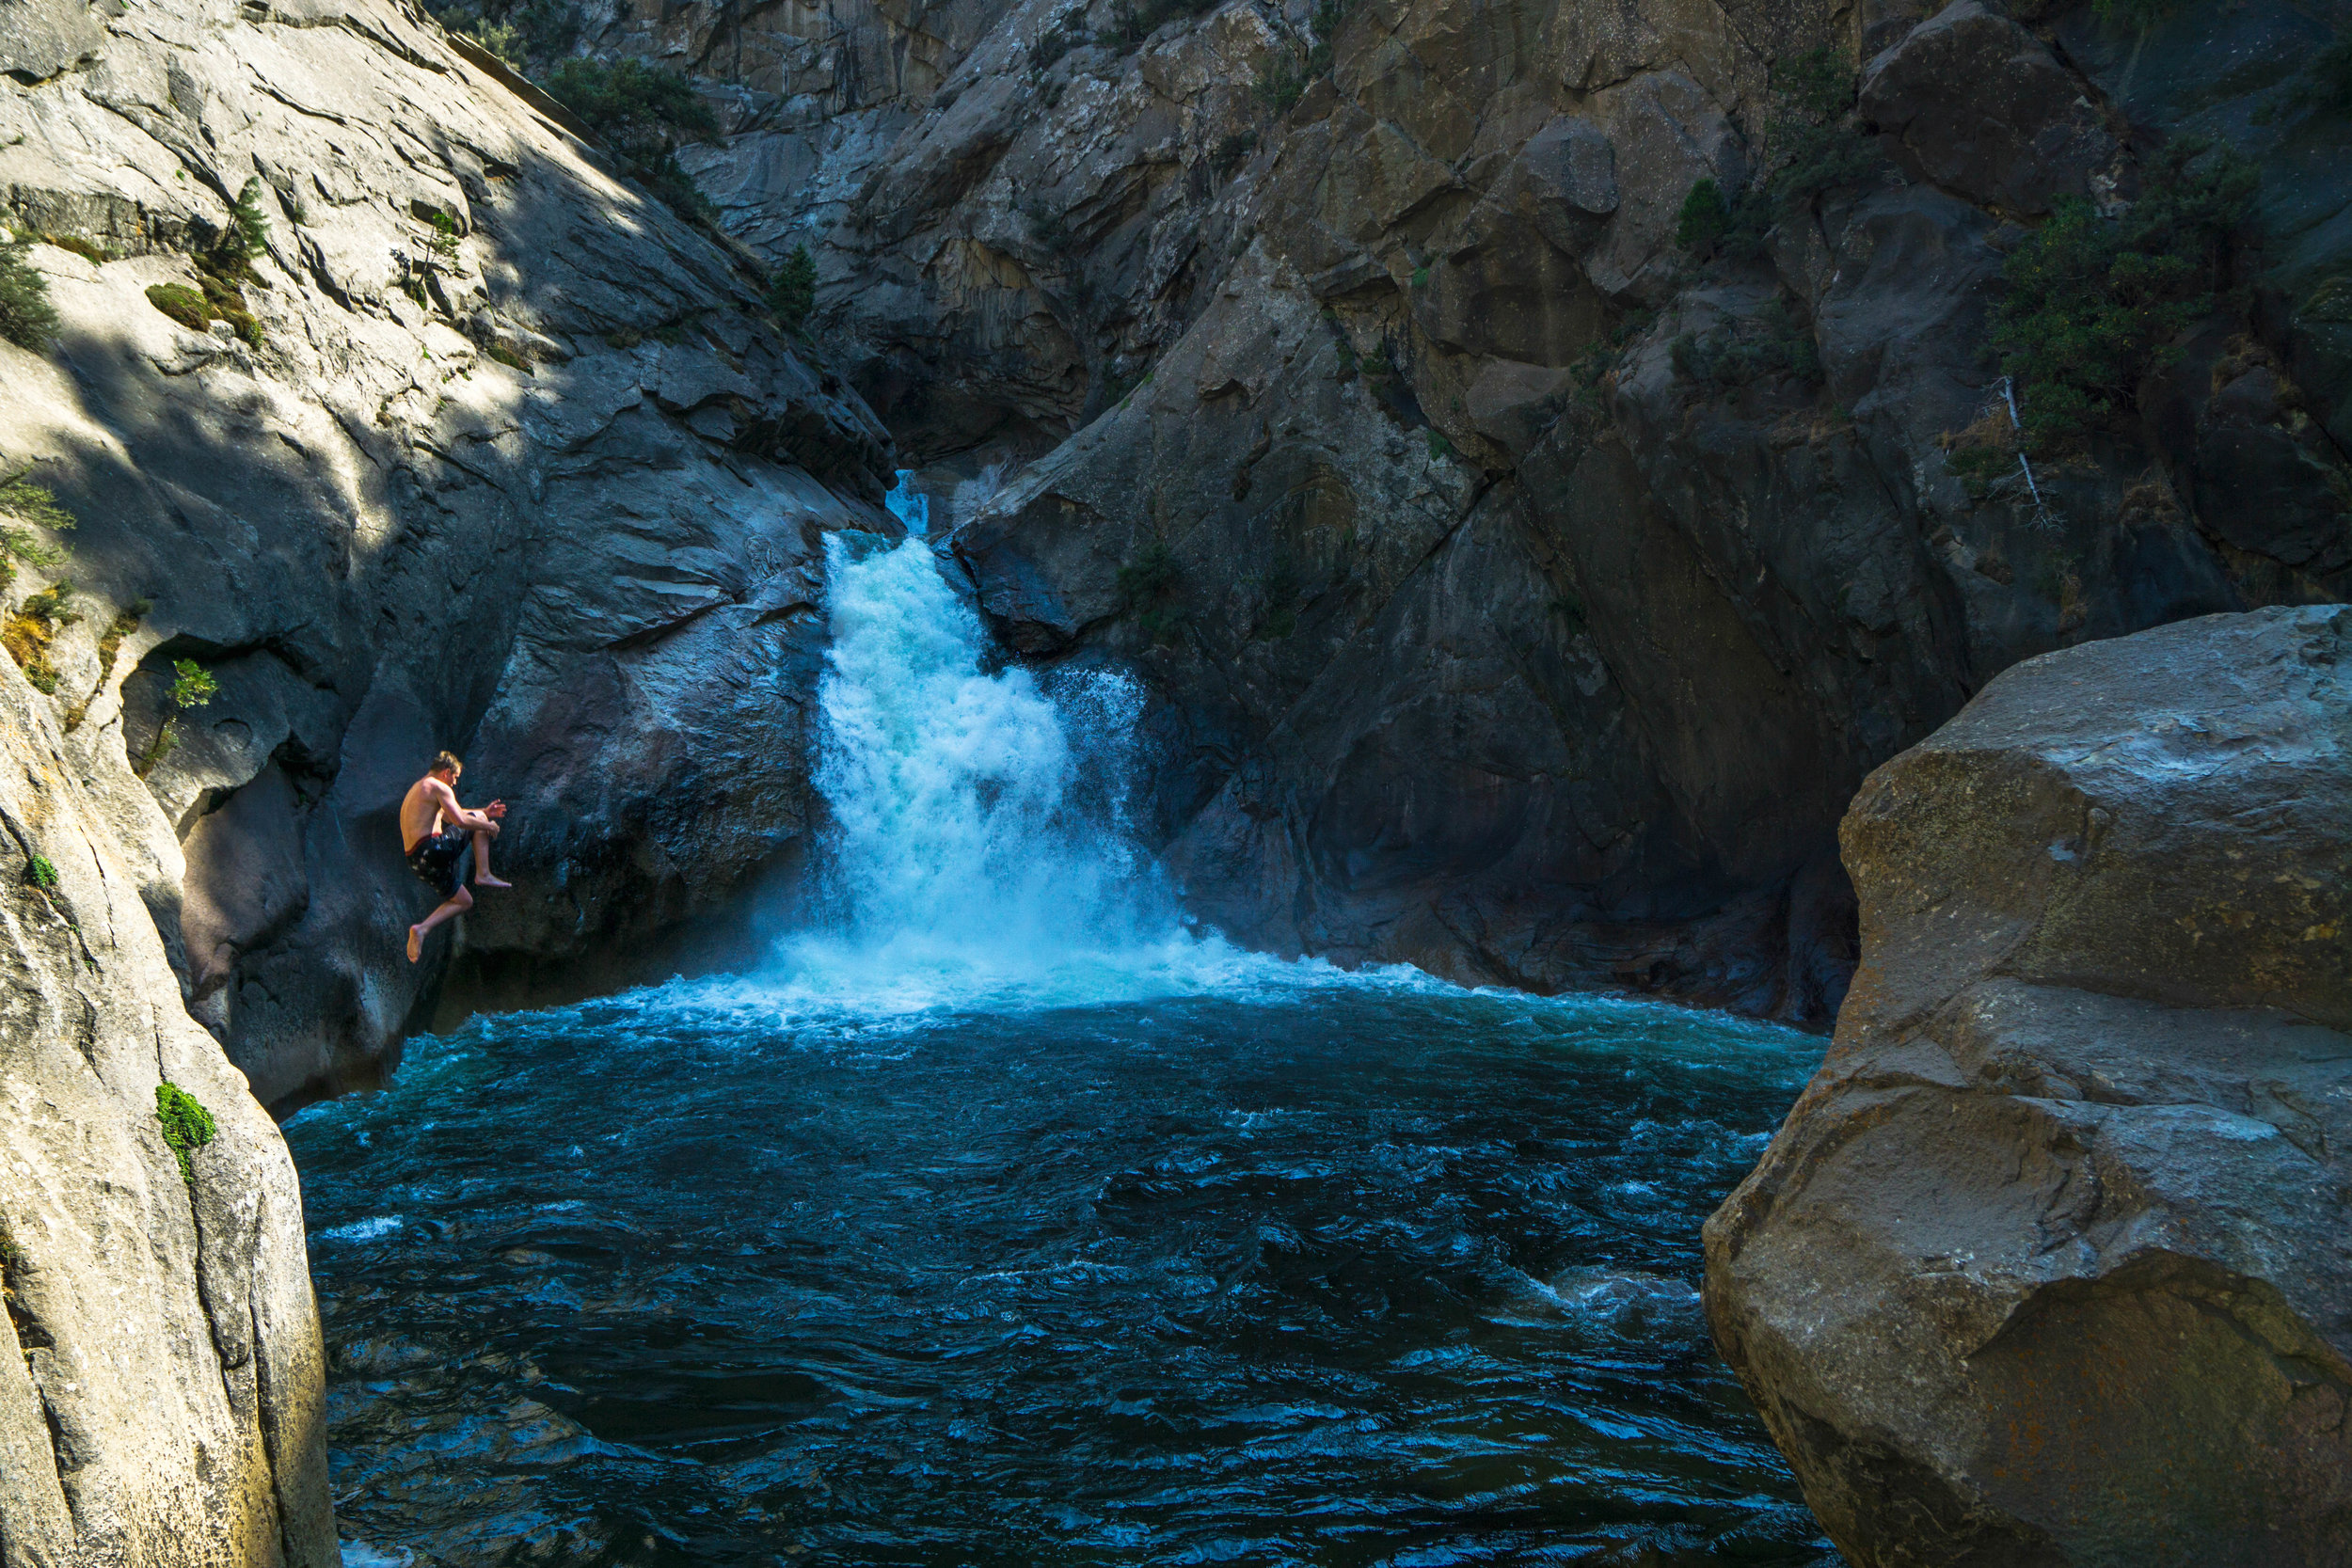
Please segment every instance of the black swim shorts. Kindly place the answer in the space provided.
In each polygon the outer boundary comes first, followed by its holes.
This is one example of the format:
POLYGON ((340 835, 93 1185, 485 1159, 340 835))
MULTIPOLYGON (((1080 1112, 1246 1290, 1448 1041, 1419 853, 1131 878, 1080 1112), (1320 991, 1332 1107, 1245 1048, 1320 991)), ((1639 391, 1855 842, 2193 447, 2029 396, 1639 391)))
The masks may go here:
POLYGON ((453 828, 421 840, 406 857, 407 864, 416 877, 444 899, 453 896, 467 879, 470 866, 470 836, 464 831, 453 828))

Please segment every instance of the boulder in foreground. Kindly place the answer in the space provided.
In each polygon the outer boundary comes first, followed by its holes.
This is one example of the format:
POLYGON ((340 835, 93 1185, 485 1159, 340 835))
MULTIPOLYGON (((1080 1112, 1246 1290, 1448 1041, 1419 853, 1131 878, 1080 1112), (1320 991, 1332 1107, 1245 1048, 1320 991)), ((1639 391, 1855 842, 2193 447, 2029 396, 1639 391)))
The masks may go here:
POLYGON ((2315 607, 2203 618, 2033 659, 1996 678, 1953 722, 1871 774, 1842 826, 1843 855, 1860 895, 1863 962, 1826 1060, 1758 1165, 1707 1227, 1707 1305, 1712 1327, 1839 1548, 1857 1565, 2312 1565, 2352 1562, 2352 608, 2315 607))

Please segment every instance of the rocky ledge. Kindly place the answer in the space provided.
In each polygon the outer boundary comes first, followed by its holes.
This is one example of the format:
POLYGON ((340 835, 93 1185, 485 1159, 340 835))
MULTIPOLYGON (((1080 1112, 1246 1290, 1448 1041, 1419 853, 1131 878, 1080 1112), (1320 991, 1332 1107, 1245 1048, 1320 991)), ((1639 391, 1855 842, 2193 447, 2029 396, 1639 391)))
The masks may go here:
POLYGON ((1932 737, 1873 772, 1844 822, 1843 849, 1860 898, 1863 960, 1827 1059, 1757 1167, 1707 1227, 1707 1305, 1714 1331, 1839 1547, 1858 1565, 2325 1564, 2352 1554, 2352 609, 2312 608, 2200 619, 2033 660, 2006 673, 1932 737))

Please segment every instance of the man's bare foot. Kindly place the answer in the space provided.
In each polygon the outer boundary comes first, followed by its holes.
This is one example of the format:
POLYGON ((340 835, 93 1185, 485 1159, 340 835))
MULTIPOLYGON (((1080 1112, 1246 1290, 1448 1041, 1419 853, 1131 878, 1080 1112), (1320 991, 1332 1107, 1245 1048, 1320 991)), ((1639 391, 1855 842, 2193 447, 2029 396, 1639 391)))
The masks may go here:
POLYGON ((511 882, 486 875, 477 876, 474 879, 474 885, 478 887, 496 889, 508 889, 514 886, 511 882))
POLYGON ((422 932, 419 926, 412 925, 408 929, 406 944, 406 958, 412 963, 418 962, 421 957, 422 932))

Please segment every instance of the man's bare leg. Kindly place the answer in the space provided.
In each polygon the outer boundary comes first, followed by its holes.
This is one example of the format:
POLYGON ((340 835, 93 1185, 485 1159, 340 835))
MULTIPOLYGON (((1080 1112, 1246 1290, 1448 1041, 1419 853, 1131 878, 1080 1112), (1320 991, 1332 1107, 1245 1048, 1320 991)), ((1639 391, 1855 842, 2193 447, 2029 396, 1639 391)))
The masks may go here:
POLYGON ((475 885, 496 889, 509 889, 513 884, 495 877, 489 870, 489 847, 498 831, 495 825, 489 829, 475 831, 472 835, 474 878, 475 885))
POLYGON ((426 918, 409 928, 406 948, 407 959, 413 963, 420 960, 423 937, 435 927, 469 909, 473 902, 469 892, 461 886, 453 895, 431 911, 426 918))

